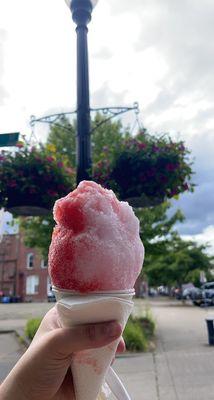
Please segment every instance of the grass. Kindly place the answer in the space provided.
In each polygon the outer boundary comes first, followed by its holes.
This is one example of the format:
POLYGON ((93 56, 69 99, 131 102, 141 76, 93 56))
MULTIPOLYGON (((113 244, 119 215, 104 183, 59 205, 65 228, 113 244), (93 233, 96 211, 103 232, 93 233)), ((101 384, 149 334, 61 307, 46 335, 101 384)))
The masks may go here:
POLYGON ((147 351, 151 348, 151 344, 154 338, 155 330, 155 323, 153 318, 150 312, 147 309, 142 316, 138 317, 132 317, 131 315, 124 331, 123 335, 126 345, 127 351, 147 351))
POLYGON ((29 320, 28 319, 25 329, 25 335, 26 335, 28 339, 33 340, 34 337, 38 329, 42 319, 40 318, 34 318, 29 320))

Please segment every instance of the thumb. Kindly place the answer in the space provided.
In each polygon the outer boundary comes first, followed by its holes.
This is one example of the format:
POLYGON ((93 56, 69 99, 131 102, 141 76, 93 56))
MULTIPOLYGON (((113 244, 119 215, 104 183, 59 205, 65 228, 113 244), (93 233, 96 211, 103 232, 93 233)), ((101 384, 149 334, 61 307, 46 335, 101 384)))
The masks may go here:
POLYGON ((76 326, 72 328, 60 328, 48 333, 46 336, 46 351, 60 355, 64 357, 70 355, 75 352, 91 348, 96 348, 101 347, 107 345, 115 340, 119 338, 122 333, 122 329, 119 323, 114 321, 106 322, 93 324, 89 324, 76 326))

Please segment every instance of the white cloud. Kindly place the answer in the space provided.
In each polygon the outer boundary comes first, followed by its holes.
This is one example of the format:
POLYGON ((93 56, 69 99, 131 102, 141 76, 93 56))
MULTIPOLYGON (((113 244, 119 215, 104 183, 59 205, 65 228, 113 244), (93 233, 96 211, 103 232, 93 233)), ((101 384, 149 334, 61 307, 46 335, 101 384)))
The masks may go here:
POLYGON ((203 245, 209 245, 209 247, 207 247, 207 252, 211 254, 213 254, 214 252, 214 226, 207 226, 202 232, 202 233, 194 235, 184 235, 181 237, 185 240, 192 240, 197 242, 198 244, 203 245))

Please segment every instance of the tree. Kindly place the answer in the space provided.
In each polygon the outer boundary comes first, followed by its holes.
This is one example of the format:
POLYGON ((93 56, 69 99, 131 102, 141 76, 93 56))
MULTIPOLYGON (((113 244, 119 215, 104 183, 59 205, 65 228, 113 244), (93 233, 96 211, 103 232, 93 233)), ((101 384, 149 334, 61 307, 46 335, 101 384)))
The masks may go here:
MULTIPOLYGON (((116 121, 109 120, 105 122, 107 116, 97 113, 91 124, 91 137, 93 161, 95 163, 105 158, 108 151, 108 157, 112 157, 113 153, 121 148, 124 138, 128 138, 130 135, 127 129, 124 130, 120 121, 116 121)), ((57 123, 50 126, 50 131, 47 140, 47 144, 54 146, 59 154, 63 155, 68 162, 70 166, 74 168, 76 164, 76 119, 71 124, 65 116, 62 116, 57 123)))
POLYGON ((108 160, 112 160, 113 156, 117 153, 122 151, 124 140, 130 138, 130 133, 127 129, 122 126, 121 121, 117 121, 107 120, 106 122, 106 116, 99 113, 97 113, 92 123, 92 136, 93 162, 96 163, 108 157, 108 160))
POLYGON ((50 131, 47 140, 47 144, 49 147, 54 146, 58 153, 62 155, 64 159, 70 167, 74 168, 76 160, 75 146, 76 138, 76 124, 75 120, 72 125, 65 116, 62 116, 57 123, 50 126, 50 131))
POLYGON ((26 246, 38 249, 42 255, 45 260, 48 256, 49 247, 51 240, 52 232, 55 225, 55 222, 52 215, 43 217, 34 217, 20 218, 19 221, 20 228, 24 234, 24 241, 26 246))
POLYGON ((166 242, 165 253, 161 254, 151 254, 147 261, 145 270, 149 281, 149 284, 153 286, 162 285, 180 287, 182 284, 191 282, 198 286, 200 283, 200 273, 203 271, 206 275, 208 279, 211 279, 211 271, 214 267, 213 261, 214 259, 206 253, 207 246, 199 245, 193 241, 186 241, 181 239, 175 232, 170 241, 166 242))

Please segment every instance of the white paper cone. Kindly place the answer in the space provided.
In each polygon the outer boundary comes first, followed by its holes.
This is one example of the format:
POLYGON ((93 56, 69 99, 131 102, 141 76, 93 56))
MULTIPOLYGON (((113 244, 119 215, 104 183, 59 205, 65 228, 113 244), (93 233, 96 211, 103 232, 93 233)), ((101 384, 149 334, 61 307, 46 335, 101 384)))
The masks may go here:
MULTIPOLYGON (((79 295, 62 291, 53 289, 58 301, 56 306, 58 311, 60 322, 63 327, 71 327, 77 325, 91 323, 96 323, 115 320, 119 322, 123 330, 133 307, 133 303, 132 299, 134 291, 110 292, 100 293, 88 295, 79 295)), ((74 381, 74 385, 76 400, 96 400, 106 376, 110 365, 114 357, 120 338, 107 346, 97 349, 92 349, 81 352, 74 353, 71 368, 74 381)))

